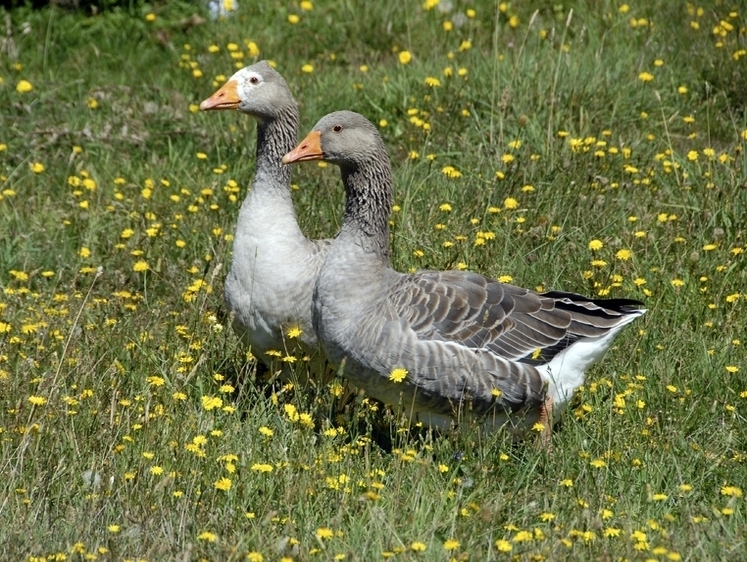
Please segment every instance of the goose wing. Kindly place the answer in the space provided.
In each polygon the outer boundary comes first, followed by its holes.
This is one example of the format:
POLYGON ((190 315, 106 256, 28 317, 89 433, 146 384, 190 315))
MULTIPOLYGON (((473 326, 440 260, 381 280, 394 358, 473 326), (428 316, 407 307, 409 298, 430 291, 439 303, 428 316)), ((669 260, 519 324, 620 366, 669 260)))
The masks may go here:
POLYGON ((450 341, 472 349, 483 349, 507 360, 533 364, 547 363, 557 354, 583 337, 598 337, 630 320, 629 315, 637 311, 639 302, 627 299, 597 300, 566 292, 552 292, 540 294, 530 290, 499 282, 474 273, 457 271, 423 271, 402 278, 392 289, 389 296, 393 308, 417 335, 419 340, 450 341))

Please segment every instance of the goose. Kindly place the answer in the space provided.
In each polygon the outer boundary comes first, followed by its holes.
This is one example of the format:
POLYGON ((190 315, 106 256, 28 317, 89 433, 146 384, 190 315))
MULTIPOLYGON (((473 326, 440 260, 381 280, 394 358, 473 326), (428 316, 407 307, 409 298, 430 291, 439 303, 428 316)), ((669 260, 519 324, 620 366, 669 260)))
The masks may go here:
MULTIPOLYGON (((232 263, 225 282, 224 296, 236 335, 264 364, 270 366, 279 353, 284 356, 300 354, 310 359, 310 372, 323 373, 325 360, 319 349, 311 321, 311 302, 314 282, 331 244, 331 240, 308 240, 299 228, 290 192, 291 170, 281 163, 282 156, 294 147, 298 136, 299 114, 296 103, 284 79, 264 60, 235 72, 215 93, 200 104, 200 110, 238 110, 257 119, 256 171, 252 186, 241 206, 235 232, 232 263)), ((288 381, 290 368, 286 363, 280 379, 288 381)))
POLYGON ((346 377, 376 399, 396 407, 414 422, 442 429, 473 418, 488 432, 505 426, 515 437, 524 436, 530 431, 540 431, 544 443, 549 438, 553 424, 584 379, 586 370, 603 356, 621 329, 646 312, 638 301, 627 299, 595 299, 569 292, 550 291, 542 294, 465 271, 419 271, 408 275, 395 271, 390 264, 388 217, 392 208, 393 188, 392 172, 385 146, 375 126, 362 115, 346 110, 325 115, 295 149, 282 158, 285 164, 321 159, 339 166, 346 193, 343 222, 317 278, 313 302, 313 324, 328 359, 342 368, 346 377))

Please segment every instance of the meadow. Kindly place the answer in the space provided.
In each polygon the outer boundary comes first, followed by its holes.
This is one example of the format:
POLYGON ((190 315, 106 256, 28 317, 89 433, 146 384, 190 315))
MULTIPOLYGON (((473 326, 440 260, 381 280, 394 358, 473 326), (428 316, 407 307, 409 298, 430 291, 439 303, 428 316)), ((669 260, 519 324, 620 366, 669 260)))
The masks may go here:
MULTIPOLYGON (((101 11, 14 8, 0 17, 0 544, 5 560, 47 560, 480 560, 735 560, 747 553, 747 354, 747 239, 747 14, 738 1, 597 0, 516 2, 445 0, 389 2, 242 0, 238 11, 212 21, 196 2, 131 3, 101 11), (236 70, 260 59, 270 59, 286 79, 301 109, 302 136, 328 111, 352 108, 378 124, 392 160, 396 182, 391 241, 395 269, 470 269, 520 286, 640 299, 650 311, 624 331, 603 361, 592 369, 546 449, 467 424, 441 434, 410 426, 362 394, 343 401, 341 379, 325 385, 275 385, 233 334, 221 299, 237 212, 254 172, 255 120, 236 112, 199 113, 198 106, 236 70)), ((331 237, 340 225, 343 195, 337 168, 309 163, 293 168, 294 200, 302 229, 311 237, 331 237)), ((299 357, 277 357, 303 370, 299 357)))

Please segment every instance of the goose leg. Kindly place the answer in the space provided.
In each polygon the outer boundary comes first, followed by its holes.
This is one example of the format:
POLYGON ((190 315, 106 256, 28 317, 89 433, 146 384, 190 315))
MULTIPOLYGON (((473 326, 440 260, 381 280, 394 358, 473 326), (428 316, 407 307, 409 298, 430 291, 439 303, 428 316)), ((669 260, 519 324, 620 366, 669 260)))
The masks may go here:
POLYGON ((545 399, 540 409, 540 414, 539 421, 544 427, 539 435, 539 447, 550 451, 551 448, 551 440, 553 425, 553 401, 552 396, 548 395, 545 399))

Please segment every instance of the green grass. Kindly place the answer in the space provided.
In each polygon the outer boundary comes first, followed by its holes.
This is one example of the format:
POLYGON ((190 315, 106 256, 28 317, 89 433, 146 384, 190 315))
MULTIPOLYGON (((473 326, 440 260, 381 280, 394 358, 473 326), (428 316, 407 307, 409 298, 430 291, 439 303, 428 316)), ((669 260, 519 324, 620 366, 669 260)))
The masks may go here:
MULTIPOLYGON (((448 14, 416 2, 315 3, 312 10, 268 0, 242 3, 240 13, 223 21, 186 25, 195 4, 167 3, 88 15, 54 9, 14 9, 0 44, 0 381, 0 548, 10 560, 199 560, 298 560, 506 560, 734 560, 747 549, 745 327, 747 323, 744 218, 747 214, 746 14, 728 1, 689 6, 675 2, 534 2, 534 7, 456 2, 448 14), (341 406, 332 386, 306 389, 268 387, 227 326, 221 298, 238 208, 253 175, 254 121, 234 113, 197 114, 196 105, 239 66, 254 62, 245 41, 253 41, 284 75, 301 107, 303 135, 325 112, 348 107, 380 123, 397 179, 392 248, 397 269, 465 267, 524 286, 644 299, 650 312, 623 333, 604 361, 592 370, 554 437, 551 453, 470 427, 440 435, 406 428, 363 396, 341 406), (21 79, 33 85, 29 93, 16 91, 21 79), (462 175, 448 178, 447 165, 462 175)), ((340 224, 342 192, 337 169, 305 165, 294 169, 296 208, 305 233, 332 236, 340 224)))

